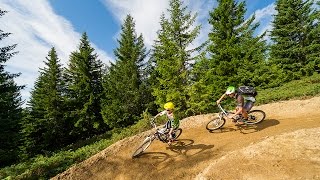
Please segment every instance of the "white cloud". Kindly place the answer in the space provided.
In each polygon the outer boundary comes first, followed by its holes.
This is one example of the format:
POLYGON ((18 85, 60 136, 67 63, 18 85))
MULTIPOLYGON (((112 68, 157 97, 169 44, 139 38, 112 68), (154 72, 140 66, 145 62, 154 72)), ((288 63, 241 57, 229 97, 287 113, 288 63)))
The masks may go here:
POLYGON ((136 31, 138 34, 142 33, 144 37, 145 44, 149 46, 149 45, 153 44, 153 40, 155 39, 157 30, 160 28, 160 17, 163 12, 169 7, 169 0, 125 0, 104 0, 105 5, 113 14, 121 25, 126 15, 130 14, 134 18, 136 25, 136 31))
MULTIPOLYGON (((128 13, 134 18, 136 25, 136 30, 138 34, 142 33, 143 34, 146 46, 150 48, 154 42, 157 36, 157 32, 160 28, 160 17, 163 12, 167 15, 167 10, 169 7, 169 0, 108 0, 104 0, 105 5, 113 14, 121 25, 124 19, 128 13)), ((197 12, 198 14, 197 20, 194 25, 202 24, 202 27, 200 35, 196 40, 193 45, 196 46, 204 42, 210 29, 208 25, 207 19, 209 15, 209 10, 211 10, 215 1, 205 0, 199 0, 195 1, 187 0, 183 2, 193 14, 197 12)))
POLYGON ((259 9, 255 11, 255 21, 253 22, 260 22, 260 26, 257 34, 259 34, 259 35, 267 31, 267 35, 265 38, 269 39, 268 35, 270 34, 270 30, 272 30, 272 22, 274 18, 273 15, 274 15, 278 12, 275 9, 275 5, 276 4, 272 3, 271 4, 267 6, 262 9, 259 9))
POLYGON ((208 0, 200 0, 202 1, 196 0, 198 1, 190 0, 185 0, 184 2, 188 7, 194 15, 194 13, 197 13, 197 18, 195 23, 193 24, 196 25, 201 25, 201 28, 199 36, 195 40, 192 45, 191 48, 197 47, 203 43, 207 40, 208 40, 208 34, 211 30, 212 26, 210 25, 208 21, 209 17, 209 12, 213 10, 213 8, 216 3, 216 1, 208 0))
MULTIPOLYGON (((7 71, 14 73, 20 72, 23 74, 15 80, 20 85, 27 85, 27 88, 21 92, 23 99, 28 100, 30 96, 29 92, 38 76, 39 67, 45 66, 43 62, 50 49, 54 46, 62 63, 65 65, 69 58, 70 52, 76 50, 80 40, 81 34, 75 31, 71 23, 67 20, 55 13, 47 0, 34 0, 30 1, 22 0, 0 0, 0 9, 8 11, 0 20, 1 31, 13 33, 8 37, 1 41, 2 46, 18 44, 15 50, 20 52, 7 62, 7 71)), ((93 44, 99 57, 104 63, 108 63, 113 58, 93 44)))

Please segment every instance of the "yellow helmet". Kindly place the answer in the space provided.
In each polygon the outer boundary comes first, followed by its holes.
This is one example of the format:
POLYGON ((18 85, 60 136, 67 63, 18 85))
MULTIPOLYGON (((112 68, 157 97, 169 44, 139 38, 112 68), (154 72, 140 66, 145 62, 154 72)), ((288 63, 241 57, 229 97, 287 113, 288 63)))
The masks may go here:
POLYGON ((168 103, 164 104, 164 108, 167 110, 171 110, 174 109, 174 104, 171 102, 166 102, 168 103))

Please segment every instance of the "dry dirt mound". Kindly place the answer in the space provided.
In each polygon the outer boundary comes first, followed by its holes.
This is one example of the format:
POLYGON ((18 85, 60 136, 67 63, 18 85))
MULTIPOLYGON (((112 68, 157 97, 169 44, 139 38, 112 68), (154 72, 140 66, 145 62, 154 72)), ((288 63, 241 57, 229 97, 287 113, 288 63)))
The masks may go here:
POLYGON ((320 96, 306 100, 295 100, 264 105, 255 108, 265 111, 267 115, 266 120, 257 125, 241 127, 237 127, 228 122, 221 131, 211 133, 205 130, 205 125, 214 114, 190 117, 182 121, 181 125, 183 132, 177 143, 169 146, 158 141, 154 141, 144 154, 136 159, 131 159, 131 155, 137 146, 149 132, 143 133, 118 142, 83 162, 58 175, 52 179, 179 179, 284 179, 320 179, 320 141, 319 137, 320 117, 320 96))
POLYGON ((198 175, 196 179, 207 179, 211 177, 215 179, 320 179, 320 128, 314 128, 312 129, 308 129, 298 130, 293 132, 275 136, 266 139, 261 142, 251 145, 239 150, 231 152, 213 162, 203 171, 198 175))

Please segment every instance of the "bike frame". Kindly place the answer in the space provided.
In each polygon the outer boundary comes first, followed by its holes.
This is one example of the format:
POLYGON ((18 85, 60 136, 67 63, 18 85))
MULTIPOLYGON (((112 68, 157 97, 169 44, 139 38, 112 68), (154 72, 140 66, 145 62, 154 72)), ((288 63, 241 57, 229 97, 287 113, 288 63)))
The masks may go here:
POLYGON ((156 128, 156 130, 153 134, 153 140, 154 138, 157 139, 161 141, 164 141, 162 140, 161 140, 159 136, 165 134, 167 133, 165 133, 159 132, 159 128, 158 127, 154 121, 154 119, 151 119, 150 123, 155 130, 156 128))
POLYGON ((221 111, 221 113, 219 113, 219 117, 222 118, 224 116, 228 116, 230 113, 224 110, 222 106, 219 104, 218 105, 218 106, 221 111), (222 115, 221 116, 221 114, 222 114, 222 115))
MULTIPOLYGON (((155 133, 153 134, 155 138, 163 142, 166 142, 168 139, 168 135, 169 129, 167 129, 163 132, 160 132, 158 127, 155 122, 154 119, 151 119, 150 123, 152 126, 152 127, 156 129, 155 133), (163 135, 167 136, 165 137, 167 138, 162 140, 159 136, 161 136, 163 135)), ((176 133, 176 129, 174 129, 172 133, 176 133)))
MULTIPOLYGON (((227 117, 229 116, 227 115, 233 114, 233 112, 229 112, 224 109, 220 104, 217 104, 217 105, 220 110, 219 114, 218 112, 218 117, 214 117, 207 123, 206 128, 207 130, 212 131, 221 128, 225 123, 228 118, 224 118, 227 117)), ((264 120, 265 118, 265 113, 261 110, 253 110, 248 113, 248 114, 250 118, 251 119, 243 121, 243 123, 249 125, 256 124, 264 120), (257 119, 255 114, 252 115, 251 113, 258 113, 258 119, 257 119)), ((243 120, 243 116, 240 114, 238 115, 233 117, 232 120, 233 118, 232 122, 236 123, 237 121, 242 120, 243 120)))
MULTIPOLYGON (((224 117, 222 116, 228 116, 229 114, 233 114, 227 111, 219 104, 217 105, 221 111, 221 113, 219 113, 219 117, 220 119, 224 117)), ((239 115, 235 118, 232 119, 237 120, 238 120, 243 118, 242 114, 237 114, 239 115)), ((251 115, 249 115, 251 111, 249 111, 248 114, 249 117, 251 115)), ((249 123, 244 122, 247 124, 249 123)))

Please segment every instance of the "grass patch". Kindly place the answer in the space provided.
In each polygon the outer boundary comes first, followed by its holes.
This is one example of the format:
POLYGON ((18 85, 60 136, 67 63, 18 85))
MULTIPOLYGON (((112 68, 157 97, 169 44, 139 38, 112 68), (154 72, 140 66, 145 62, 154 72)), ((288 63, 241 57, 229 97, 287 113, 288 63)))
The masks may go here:
MULTIPOLYGON (((136 124, 130 127, 122 129, 116 129, 112 131, 112 136, 107 139, 102 139, 89 145, 84 146, 79 148, 75 150, 66 150, 55 153, 51 156, 46 156, 40 155, 30 159, 26 162, 24 162, 14 165, 0 169, 0 179, 47 179, 54 176, 59 173, 64 171, 74 164, 81 162, 85 160, 95 154, 101 151, 112 144, 120 140, 133 135, 138 134, 147 130, 150 129, 149 119, 150 118, 146 116, 136 124)), ((106 132, 107 136, 109 136, 110 132, 106 132)))
POLYGON ((285 84, 283 86, 269 89, 262 90, 258 91, 257 101, 257 105, 265 104, 269 103, 283 100, 296 99, 305 99, 311 97, 316 96, 320 94, 320 74, 315 74, 315 75, 301 79, 302 80, 295 80, 285 84))
MULTIPOLYGON (((130 127, 122 129, 116 129, 101 136, 106 139, 97 138, 93 139, 91 144, 74 149, 74 147, 69 149, 64 148, 64 151, 57 152, 51 156, 43 156, 41 155, 24 162, 0 169, 0 179, 47 179, 54 176, 59 173, 64 171, 74 164, 78 163, 101 151, 112 144, 120 140, 133 135, 138 134, 147 130, 150 129, 149 117, 145 112, 144 118, 134 125, 130 127)), ((302 99, 309 97, 320 95, 320 74, 309 77, 287 83, 280 87, 270 89, 260 90, 258 92, 257 101, 257 105, 283 100, 294 99, 302 99)), ((166 122, 162 118, 161 123, 166 122)))

